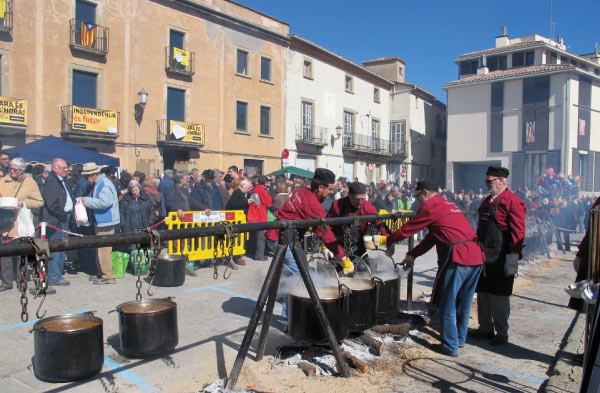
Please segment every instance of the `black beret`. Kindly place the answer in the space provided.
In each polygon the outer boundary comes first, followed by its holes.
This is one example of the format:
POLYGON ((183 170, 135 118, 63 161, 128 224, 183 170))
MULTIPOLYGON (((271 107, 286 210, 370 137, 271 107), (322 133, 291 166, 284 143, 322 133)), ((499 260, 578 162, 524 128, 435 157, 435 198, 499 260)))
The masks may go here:
POLYGON ((335 183, 335 175, 331 170, 324 168, 317 168, 314 175, 313 179, 320 180, 327 184, 331 184, 335 183))
POLYGON ((349 194, 357 195, 362 194, 366 194, 366 189, 365 185, 359 182, 353 182, 351 183, 347 183, 349 194))
POLYGON ((438 187, 437 183, 431 181, 423 180, 417 183, 415 190, 427 190, 431 191, 436 192, 438 191, 438 187))
POLYGON ((509 170, 507 168, 501 167, 494 167, 490 166, 487 170, 486 175, 489 176, 494 176, 499 177, 508 178, 509 174, 509 170))
POLYGON ((213 180, 215 177, 213 170, 209 169, 207 169, 202 172, 202 176, 205 178, 213 180))

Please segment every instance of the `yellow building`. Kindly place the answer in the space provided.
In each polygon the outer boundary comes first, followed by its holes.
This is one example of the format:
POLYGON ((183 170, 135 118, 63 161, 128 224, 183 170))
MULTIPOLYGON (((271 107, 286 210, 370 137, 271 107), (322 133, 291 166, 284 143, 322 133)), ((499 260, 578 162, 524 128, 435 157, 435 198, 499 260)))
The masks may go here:
POLYGON ((6 8, 0 12, 0 91, 5 110, 15 112, 18 105, 22 115, 0 116, 0 137, 6 146, 14 146, 49 135, 60 136, 83 147, 120 158, 122 167, 130 171, 155 172, 164 168, 226 168, 231 165, 243 167, 250 173, 267 172, 281 168, 280 156, 283 146, 285 95, 285 55, 289 42, 287 24, 228 0, 179 0, 161 1, 139 0, 5 0, 6 8), (143 92, 147 92, 146 103, 140 103, 143 92))

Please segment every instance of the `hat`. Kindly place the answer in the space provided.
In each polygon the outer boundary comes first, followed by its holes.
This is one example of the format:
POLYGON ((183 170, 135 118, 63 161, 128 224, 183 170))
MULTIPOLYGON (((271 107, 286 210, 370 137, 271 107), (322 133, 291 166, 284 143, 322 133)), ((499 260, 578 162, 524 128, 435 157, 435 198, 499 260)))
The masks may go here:
POLYGON ((207 179, 211 180, 215 178, 215 174, 214 174, 213 170, 209 169, 207 169, 202 172, 202 176, 206 179, 207 179))
POLYGON ((438 190, 438 186, 435 182, 424 180, 418 182, 416 187, 415 190, 427 190, 435 192, 439 191, 438 190))
POLYGON ((366 186, 363 184, 359 182, 353 182, 347 184, 348 186, 348 190, 349 194, 355 195, 366 194, 366 186))
POLYGON ((508 178, 509 174, 509 170, 507 168, 501 167, 494 167, 490 166, 487 170, 486 175, 489 176, 494 176, 499 177, 508 178))
POLYGON ((319 180, 327 184, 331 184, 335 183, 335 175, 331 170, 324 168, 317 168, 314 175, 313 180, 319 180))
POLYGON ((169 169, 166 169, 163 171, 164 175, 171 176, 173 175, 173 170, 169 169))
POLYGON ((98 167, 96 163, 90 162, 92 163, 87 163, 83 164, 81 175, 85 176, 90 175, 92 175, 100 172, 100 167, 98 167))

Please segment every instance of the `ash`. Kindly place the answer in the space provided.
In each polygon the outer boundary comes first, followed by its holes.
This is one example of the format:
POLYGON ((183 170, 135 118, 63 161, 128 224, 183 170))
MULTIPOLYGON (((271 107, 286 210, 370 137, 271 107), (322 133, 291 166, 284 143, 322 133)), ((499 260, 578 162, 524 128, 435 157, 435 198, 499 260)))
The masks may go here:
POLYGON ((225 389, 224 387, 225 383, 225 379, 220 379, 215 381, 211 384, 207 386, 201 391, 198 393, 257 393, 257 391, 253 390, 235 390, 225 389))

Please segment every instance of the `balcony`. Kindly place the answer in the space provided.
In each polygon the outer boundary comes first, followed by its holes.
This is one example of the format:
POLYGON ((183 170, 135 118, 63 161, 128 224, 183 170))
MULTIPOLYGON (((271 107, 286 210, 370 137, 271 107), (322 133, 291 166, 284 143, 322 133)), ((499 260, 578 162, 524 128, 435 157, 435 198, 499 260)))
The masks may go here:
POLYGON ((109 29, 103 26, 85 23, 72 18, 70 21, 70 45, 71 49, 102 56, 106 56, 108 52, 108 47, 109 29))
MULTIPOLYGON (((13 25, 13 0, 5 0, 5 8, 3 14, 3 18, 0 18, 0 32, 3 33, 8 33, 8 34, 12 33, 13 25)), ((0 14, 2 13, 0 10, 0 14)))
POLYGON ((327 145, 327 128, 319 126, 311 125, 305 125, 297 124, 296 129, 295 140, 297 144, 303 144, 320 147, 327 145))
POLYGON ((119 112, 99 109, 88 108, 72 105, 61 106, 62 117, 61 136, 68 138, 86 139, 102 142, 112 142, 118 138, 119 120, 119 112))
POLYGON ((167 46, 165 49, 165 69, 168 73, 177 74, 185 76, 190 77, 194 75, 194 52, 187 51, 183 49, 171 46, 167 46))
POLYGON ((371 136, 353 133, 351 134, 343 134, 343 150, 355 152, 389 156, 391 155, 389 141, 383 139, 375 138, 371 136))
POLYGON ((405 141, 401 141, 403 142, 390 142, 390 152, 393 158, 394 157, 402 157, 404 158, 408 156, 407 149, 407 145, 405 141))
POLYGON ((197 149, 203 146, 205 138, 204 125, 173 120, 163 119, 157 121, 157 145, 160 147, 166 147, 178 149, 197 149))

